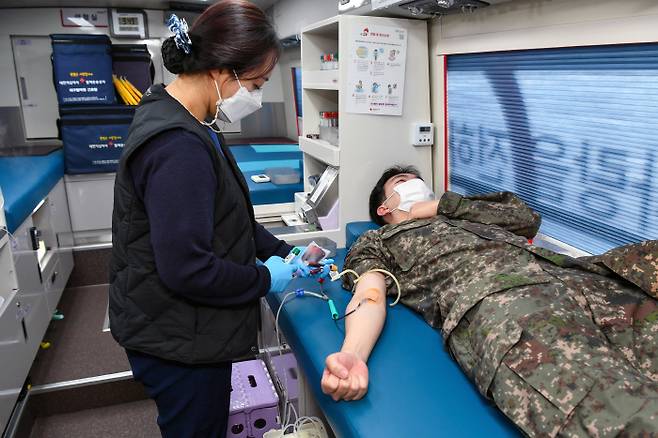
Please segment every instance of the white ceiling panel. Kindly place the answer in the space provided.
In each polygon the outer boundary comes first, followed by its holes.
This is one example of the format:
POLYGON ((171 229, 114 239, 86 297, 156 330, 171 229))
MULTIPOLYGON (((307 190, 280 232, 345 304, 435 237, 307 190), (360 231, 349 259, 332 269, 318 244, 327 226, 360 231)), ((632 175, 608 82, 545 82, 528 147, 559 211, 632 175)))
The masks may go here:
MULTIPOLYGON (((0 8, 26 8, 49 7, 114 7, 144 9, 169 9, 170 0, 71 0, 0 0, 0 8)), ((175 0, 179 3, 187 3, 195 5, 205 5, 215 3, 216 0, 175 0)), ((280 0, 253 0, 251 1, 263 9, 267 9, 280 0)))

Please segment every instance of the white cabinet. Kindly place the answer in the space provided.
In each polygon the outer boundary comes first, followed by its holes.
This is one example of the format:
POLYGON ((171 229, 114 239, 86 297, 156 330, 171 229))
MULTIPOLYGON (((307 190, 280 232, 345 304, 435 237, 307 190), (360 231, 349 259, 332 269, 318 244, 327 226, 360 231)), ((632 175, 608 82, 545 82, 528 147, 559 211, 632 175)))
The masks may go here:
POLYGON ((4 306, 0 306, 0 356, 2 360, 2 371, 0 375, 0 429, 4 429, 10 417, 25 380, 26 371, 24 365, 28 357, 28 347, 21 319, 17 318, 17 312, 20 312, 20 302, 14 292, 5 301, 4 306))
POLYGON ((13 296, 17 288, 17 283, 11 250, 11 241, 10 236, 6 228, 6 219, 4 213, 4 198, 0 188, 0 315, 6 307, 9 301, 13 296))
POLYGON ((20 100, 26 136, 28 139, 51 138, 57 138, 58 134, 56 123, 58 116, 58 109, 57 98, 53 81, 53 70, 50 56, 52 52, 51 39, 47 36, 12 36, 11 39, 16 71, 16 78, 18 82, 20 100))
POLYGON ((11 249, 11 241, 9 235, 5 230, 6 224, 4 213, 4 199, 0 190, 0 268, 0 358, 2 365, 0 375, 0 430, 3 430, 10 416, 23 384, 24 378, 20 380, 23 373, 22 367, 23 358, 27 358, 27 352, 28 348, 22 328, 22 322, 17 316, 17 284, 11 249))
POLYGON ((66 192, 69 200, 70 218, 76 246, 104 244, 110 245, 111 241, 111 231, 114 189, 115 173, 102 173, 100 174, 76 175, 65 175, 66 192))
MULTIPOLYGON (((14 242, 12 250, 20 294, 24 296, 39 295, 44 302, 44 306, 50 316, 55 310, 73 267, 73 260, 72 251, 73 241, 69 215, 68 204, 63 180, 60 180, 51 191, 14 233, 14 242)), ((40 325, 33 330, 41 336, 47 327, 47 322, 44 327, 40 325)))
MULTIPOLYGON (((14 233, 11 238, 4 232, 0 232, 0 358, 2 365, 0 369, 0 430, 4 429, 29 371, 73 267, 70 220, 63 179, 57 184, 14 233)), ((0 192, 0 230, 5 227, 4 207, 0 192)))
POLYGON ((320 174, 328 165, 339 168, 339 233, 333 234, 342 238, 345 224, 352 221, 369 220, 368 201, 370 192, 385 169, 396 164, 415 165, 425 180, 431 185, 432 179, 432 148, 416 148, 411 143, 409 133, 414 123, 430 121, 430 108, 428 34, 427 21, 376 17, 342 15, 325 20, 304 28, 301 35, 302 69, 302 86, 304 117, 302 134, 299 139, 300 147, 304 154, 305 191, 311 191, 308 176, 320 174), (350 40, 363 29, 378 26, 386 26, 405 29, 408 35, 402 116, 347 113, 346 109, 348 101, 354 91, 354 86, 350 86, 349 67, 356 55, 349 52, 353 47, 350 40), (326 141, 308 137, 320 134, 320 112, 338 112, 338 144, 332 144, 326 141), (338 54, 338 70, 321 70, 322 54, 338 54))
POLYGON ((56 245, 56 252, 57 256, 53 263, 43 269, 42 278, 46 295, 46 299, 50 315, 54 313, 58 304, 74 265, 73 254, 72 248, 74 243, 68 204, 64 181, 61 179, 48 196, 47 199, 50 209, 50 216, 52 232, 56 238, 52 245, 56 245))

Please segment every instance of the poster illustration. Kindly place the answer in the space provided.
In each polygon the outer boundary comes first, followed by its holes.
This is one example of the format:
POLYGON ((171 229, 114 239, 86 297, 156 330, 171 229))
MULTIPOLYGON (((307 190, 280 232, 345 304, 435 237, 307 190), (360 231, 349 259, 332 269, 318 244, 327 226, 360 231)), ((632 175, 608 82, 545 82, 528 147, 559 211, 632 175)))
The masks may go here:
POLYGON ((348 60, 347 111, 351 113, 358 113, 378 115, 402 115, 403 104, 407 43, 407 29, 385 26, 363 26, 356 27, 350 41, 350 51, 348 60))

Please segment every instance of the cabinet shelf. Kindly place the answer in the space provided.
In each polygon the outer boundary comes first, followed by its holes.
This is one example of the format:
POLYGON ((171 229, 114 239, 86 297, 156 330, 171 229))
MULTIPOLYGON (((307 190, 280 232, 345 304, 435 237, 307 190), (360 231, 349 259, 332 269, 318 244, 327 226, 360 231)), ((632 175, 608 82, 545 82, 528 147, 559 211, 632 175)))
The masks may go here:
POLYGON ((317 35, 330 36, 338 39, 339 23, 339 18, 341 18, 338 15, 331 17, 303 28, 302 29, 302 34, 311 35, 317 35))
POLYGON ((305 89, 339 90, 339 70, 310 70, 303 73, 302 86, 305 89))
POLYGON ((314 158, 334 167, 338 167, 340 163, 340 151, 339 147, 332 145, 326 141, 306 138, 307 137, 299 137, 300 148, 304 153, 308 154, 314 158))

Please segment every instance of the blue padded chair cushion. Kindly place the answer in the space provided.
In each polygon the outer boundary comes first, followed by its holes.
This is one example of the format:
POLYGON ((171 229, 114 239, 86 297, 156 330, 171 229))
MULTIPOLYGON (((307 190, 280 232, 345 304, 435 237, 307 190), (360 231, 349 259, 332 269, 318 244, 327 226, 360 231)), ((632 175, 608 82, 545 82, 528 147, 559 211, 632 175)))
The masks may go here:
POLYGON ((346 225, 346 248, 350 248, 355 241, 364 233, 369 230, 379 229, 379 225, 371 221, 357 221, 355 222, 351 222, 346 225))
MULTIPOLYGON (((387 309, 387 320, 379 340, 368 361, 370 383, 368 393, 361 401, 336 402, 321 392, 320 382, 327 355, 340 350, 344 335, 344 321, 336 322, 332 320, 327 303, 312 297, 295 298, 286 303, 280 314, 279 325, 293 351, 313 395, 337 436, 351 438, 464 436, 468 437, 485 436, 490 438, 521 436, 520 432, 499 410, 483 397, 464 374, 445 348, 441 334, 428 325, 420 316, 402 305, 387 309)), ((334 302, 338 312, 342 315, 352 295, 337 282, 324 282, 323 290, 334 302)), ((299 278, 290 282, 286 293, 297 288, 318 292, 320 288, 316 280, 299 278)), ((276 313, 285 294, 268 293, 266 297, 270 307, 276 313)), ((339 249, 334 260, 342 270, 346 249, 339 249)))
POLYGON ((4 206, 7 223, 7 228, 13 234, 23 222, 32 212, 37 205, 41 202, 64 175, 64 156, 61 149, 44 156, 32 156, 4 157, 0 158, 0 184, 5 202, 4 206))

